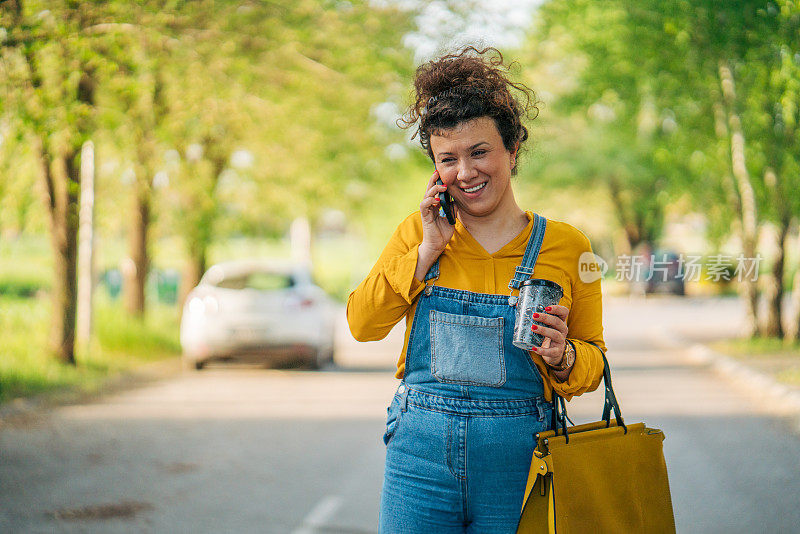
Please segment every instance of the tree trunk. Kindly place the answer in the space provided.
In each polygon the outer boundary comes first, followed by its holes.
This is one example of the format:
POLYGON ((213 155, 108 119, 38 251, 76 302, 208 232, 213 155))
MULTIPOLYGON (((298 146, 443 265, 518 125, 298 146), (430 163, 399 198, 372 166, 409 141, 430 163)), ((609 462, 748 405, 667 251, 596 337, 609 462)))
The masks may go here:
POLYGON ((151 205, 148 187, 138 185, 133 195, 132 218, 129 230, 129 269, 123 271, 125 278, 123 285, 124 289, 124 304, 127 313, 133 316, 143 320, 145 315, 145 292, 147 276, 149 271, 150 263, 147 247, 148 241, 147 237, 151 214, 151 205))
POLYGON ((765 174, 765 182, 772 193, 774 205, 778 215, 778 230, 777 251, 773 262, 771 276, 768 281, 768 286, 766 291, 767 305, 767 319, 762 332, 763 336, 783 338, 784 334, 782 323, 782 313, 783 281, 785 265, 785 254, 791 221, 790 211, 780 178, 773 169, 768 168, 765 174))
POLYGON ((642 230, 628 215, 628 210, 622 197, 621 186, 616 178, 612 177, 608 182, 610 195, 617 219, 625 234, 629 247, 629 249, 632 253, 642 241, 642 230))
MULTIPOLYGON (((62 136, 63 127, 61 114, 50 115, 49 90, 44 82, 44 73, 53 74, 53 86, 61 88, 64 95, 68 95, 89 110, 93 110, 96 85, 93 68, 87 58, 69 53, 64 39, 48 39, 47 44, 54 44, 60 51, 63 65, 70 65, 69 74, 62 77, 62 65, 41 65, 37 56, 40 46, 18 46, 29 71, 22 84, 27 114, 33 125, 32 129, 37 146, 34 147, 40 164, 49 216, 49 223, 53 255, 54 275, 52 293, 52 317, 48 351, 58 360, 75 366, 75 335, 77 308, 77 263, 81 181, 78 155, 84 141, 93 130, 92 111, 78 113, 68 118, 67 137, 62 136), (55 135, 60 138, 59 144, 50 145, 49 140, 55 135), (74 59, 80 62, 78 71, 70 64, 74 59), (81 76, 75 81, 72 76, 79 72, 81 76)), ((11 3, 11 29, 25 26, 21 1, 11 3)), ((64 105, 70 109, 71 100, 64 105)))
POLYGON ((784 331, 782 325, 782 310, 783 282, 785 258, 785 249, 787 242, 789 231, 789 225, 788 221, 781 221, 779 226, 778 247, 773 262, 771 275, 768 280, 768 285, 765 292, 767 301, 767 318, 762 332, 764 336, 782 338, 784 337, 784 331))
POLYGON ((789 332, 789 339, 794 342, 800 342, 800 268, 795 273, 793 281, 793 286, 791 302, 792 302, 792 308, 795 314, 789 332))
MULTIPOLYGON (((731 174, 726 172, 722 179, 722 186, 727 197, 728 204, 734 208, 734 212, 741 223, 742 206, 731 174)), ((724 106, 721 102, 717 101, 713 104, 715 123, 715 131, 717 136, 721 139, 728 140, 728 134, 727 119, 724 106)), ((738 229, 741 234, 741 226, 738 229)))
POLYGON ((47 197, 54 269, 52 300, 52 316, 48 350, 58 360, 66 364, 76 365, 74 349, 77 300, 77 256, 80 190, 80 173, 75 161, 79 148, 75 148, 51 161, 46 143, 42 142, 40 148, 40 158, 47 197))
MULTIPOLYGON (((731 170, 736 182, 741 202, 742 250, 743 256, 748 259, 756 258, 757 232, 757 209, 755 196, 745 159, 745 141, 740 119, 735 109, 736 96, 733 75, 726 60, 721 60, 719 64, 719 76, 724 100, 726 104, 730 137, 731 161, 731 170)), ((747 278, 742 281, 742 295, 746 303, 747 323, 745 332, 747 336, 752 337, 758 333, 758 294, 757 279, 747 278)))
POLYGON ((78 255, 78 296, 76 330, 76 342, 79 349, 90 350, 91 333, 93 328, 93 300, 95 275, 94 260, 94 209, 95 181, 94 144, 88 140, 81 149, 81 198, 78 255))
POLYGON ((136 149, 136 174, 132 205, 133 220, 129 230, 129 246, 130 264, 129 280, 125 282, 126 292, 124 297, 126 313, 144 320, 146 311, 146 287, 147 277, 150 270, 149 241, 149 227, 151 222, 153 190, 154 162, 157 150, 157 142, 155 138, 156 125, 161 117, 155 111, 161 106, 161 78, 156 76, 154 94, 142 107, 135 108, 139 111, 134 115, 138 122, 135 139, 136 149))

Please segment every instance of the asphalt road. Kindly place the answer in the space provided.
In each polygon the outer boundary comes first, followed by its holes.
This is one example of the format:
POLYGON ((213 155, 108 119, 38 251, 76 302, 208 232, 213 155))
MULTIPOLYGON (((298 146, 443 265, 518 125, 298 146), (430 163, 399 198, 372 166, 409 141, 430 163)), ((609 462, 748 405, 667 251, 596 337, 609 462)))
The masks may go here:
MULTIPOLYGON (((229 366, 181 372, 144 386, 106 396, 97 402, 65 406, 25 421, 0 426, 0 532, 259 532, 289 534, 375 532, 385 448, 381 439, 387 406, 397 384, 392 374, 402 333, 398 328, 382 343, 357 344, 342 326, 337 366, 320 371, 267 370, 229 366)), ((785 414, 748 389, 743 389, 688 356, 689 339, 707 339, 736 332, 744 318, 738 301, 662 298, 643 300, 615 299, 605 301, 604 321, 615 386, 626 419, 662 428, 678 531, 689 533, 800 532, 800 438, 785 414)), ((599 418, 603 395, 595 392, 569 403, 570 416, 578 423, 599 418)))

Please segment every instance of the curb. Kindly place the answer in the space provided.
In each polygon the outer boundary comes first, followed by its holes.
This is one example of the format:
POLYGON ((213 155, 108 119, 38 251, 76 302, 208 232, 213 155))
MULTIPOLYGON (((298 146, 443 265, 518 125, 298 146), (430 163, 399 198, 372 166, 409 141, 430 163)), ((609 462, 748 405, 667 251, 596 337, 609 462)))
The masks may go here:
POLYGON ((710 369, 746 391, 753 397, 762 401, 764 405, 770 407, 770 411, 777 415, 791 417, 794 432, 800 432, 800 391, 779 382, 772 376, 754 368, 741 361, 714 350, 701 343, 693 342, 682 336, 673 330, 668 331, 665 327, 657 327, 652 332, 658 343, 666 348, 681 350, 690 362, 710 369))
POLYGON ((0 406, 0 429, 8 424, 16 424, 29 422, 42 416, 47 412, 58 407, 67 405, 93 402, 107 395, 142 386, 161 379, 176 376, 182 372, 182 364, 180 356, 143 364, 137 367, 106 378, 95 391, 85 391, 72 387, 31 396, 13 399, 0 406))
POLYGON ((790 414, 800 414, 800 392, 786 385, 779 382, 772 376, 764 373, 727 355, 717 352, 702 344, 696 343, 688 347, 687 354, 691 360, 699 364, 706 364, 713 370, 724 375, 733 381, 749 390, 755 395, 776 403, 780 412, 790 414))

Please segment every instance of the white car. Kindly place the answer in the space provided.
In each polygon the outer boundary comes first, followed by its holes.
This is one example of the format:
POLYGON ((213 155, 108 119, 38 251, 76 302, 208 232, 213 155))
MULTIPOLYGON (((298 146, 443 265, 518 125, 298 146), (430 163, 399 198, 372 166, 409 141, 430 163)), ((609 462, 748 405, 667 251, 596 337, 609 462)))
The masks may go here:
POLYGON ((180 341, 184 360, 187 365, 200 369, 210 361, 231 360, 259 362, 303 363, 312 368, 318 368, 334 359, 335 303, 322 289, 313 283, 309 267, 301 265, 264 260, 234 260, 211 266, 187 297, 183 310, 180 328, 180 341))

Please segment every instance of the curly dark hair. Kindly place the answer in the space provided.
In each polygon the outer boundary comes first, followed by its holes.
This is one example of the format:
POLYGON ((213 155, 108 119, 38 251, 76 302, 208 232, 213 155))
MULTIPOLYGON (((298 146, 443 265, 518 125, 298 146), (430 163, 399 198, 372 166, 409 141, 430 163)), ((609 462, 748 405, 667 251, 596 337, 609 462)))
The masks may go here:
MULTIPOLYGON (((535 119, 539 110, 534 92, 522 83, 509 81, 508 72, 514 63, 504 66, 502 52, 492 47, 478 49, 472 45, 420 65, 416 71, 414 79, 414 100, 398 123, 403 129, 419 124, 412 138, 419 135, 421 145, 433 161, 433 155, 430 145, 430 136, 472 119, 487 116, 494 120, 506 149, 512 151, 521 147, 528 137, 528 130, 522 123, 523 118, 535 119), (513 88, 524 98, 518 100, 511 92, 513 88)), ((511 173, 516 175, 516 165, 511 173)))

